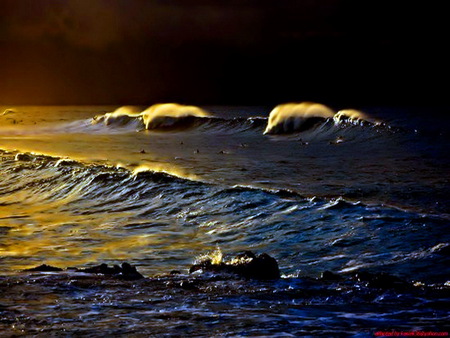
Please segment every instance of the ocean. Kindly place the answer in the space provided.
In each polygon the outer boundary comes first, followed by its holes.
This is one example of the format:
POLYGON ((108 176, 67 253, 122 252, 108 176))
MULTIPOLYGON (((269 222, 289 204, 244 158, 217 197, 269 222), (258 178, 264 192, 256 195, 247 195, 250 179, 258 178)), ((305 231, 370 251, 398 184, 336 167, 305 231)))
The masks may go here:
POLYGON ((304 103, 266 107, 156 105, 151 107, 55 106, 0 107, 0 331, 7 335, 249 336, 339 336, 372 337, 382 331, 443 334, 450 331, 450 294, 449 167, 449 109, 444 107, 326 107, 320 104, 304 103), (248 250, 258 254, 267 253, 278 261, 281 279, 265 281, 189 273, 189 268, 198 257, 219 250, 227 258, 248 250), (42 263, 62 268, 120 264, 130 262, 147 278, 137 281, 94 279, 75 272, 23 272, 42 263), (401 281, 401 285, 375 285, 362 277, 369 275, 401 281), (340 277, 332 280, 323 277, 327 270, 340 277))

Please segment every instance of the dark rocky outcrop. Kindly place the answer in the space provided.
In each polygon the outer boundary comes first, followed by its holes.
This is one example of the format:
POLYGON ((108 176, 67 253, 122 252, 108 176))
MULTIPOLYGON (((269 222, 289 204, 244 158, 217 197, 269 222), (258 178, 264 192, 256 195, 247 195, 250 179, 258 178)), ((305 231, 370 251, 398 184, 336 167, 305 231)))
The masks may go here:
POLYGON ((370 288, 377 289, 389 289, 404 290, 413 286, 413 284, 401 279, 399 277, 382 272, 380 273, 374 273, 363 271, 358 272, 348 275, 343 275, 335 273, 328 271, 324 271, 319 279, 320 280, 326 282, 341 282, 350 281, 354 282, 361 283, 370 288))
POLYGON ((396 276, 385 273, 371 273, 362 271, 355 274, 350 279, 365 283, 368 287, 372 288, 381 289, 405 289, 411 287, 411 284, 403 280, 396 276))
POLYGON ((277 261, 269 255, 264 253, 258 256, 256 256, 252 251, 247 251, 226 262, 221 262, 217 264, 213 264, 212 260, 208 259, 192 266, 188 272, 192 273, 199 270, 217 273, 226 273, 235 274, 245 278, 264 280, 272 280, 280 278, 280 273, 277 261))
POLYGON ((43 264, 36 267, 28 269, 22 270, 25 272, 56 272, 63 271, 63 269, 56 267, 44 264, 43 264))
MULTIPOLYGON (((69 268, 68 270, 79 272, 94 274, 101 274, 112 278, 124 280, 137 280, 145 277, 139 273, 136 268, 128 263, 124 262, 121 266, 115 265, 111 267, 104 263, 90 268, 69 268)), ((60 268, 44 264, 30 269, 22 270, 25 272, 60 272, 65 270, 60 268)))
POLYGON ((97 274, 101 274, 115 278, 125 280, 137 280, 145 277, 139 273, 136 268, 128 263, 124 262, 121 266, 115 265, 111 267, 104 263, 90 268, 82 269, 76 269, 77 272, 92 273, 97 274))

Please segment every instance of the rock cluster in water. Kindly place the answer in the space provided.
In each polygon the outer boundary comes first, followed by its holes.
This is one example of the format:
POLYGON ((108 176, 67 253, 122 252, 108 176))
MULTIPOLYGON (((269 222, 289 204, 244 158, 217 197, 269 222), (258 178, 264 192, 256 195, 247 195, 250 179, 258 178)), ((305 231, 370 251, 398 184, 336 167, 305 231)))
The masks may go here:
MULTIPOLYGON (((261 280, 276 280, 281 277, 278 262, 272 257, 265 253, 258 255, 250 251, 246 251, 227 261, 222 260, 221 252, 219 251, 219 258, 212 255, 205 257, 191 266, 189 270, 190 276, 186 276, 176 269, 166 276, 175 280, 182 279, 179 286, 185 289, 197 289, 196 283, 205 282, 210 279, 197 278, 191 279, 196 276, 199 277, 203 274, 213 274, 215 279, 226 280, 239 278, 261 280), (179 278, 174 275, 181 275, 179 278)), ((336 283, 340 285, 352 285, 355 283, 373 289, 387 290, 387 289, 403 291, 411 289, 425 284, 419 282, 413 283, 405 281, 398 277, 385 273, 373 273, 366 271, 361 271, 350 274, 339 274, 328 271, 324 271, 320 277, 316 281, 331 285, 336 283)), ((91 267, 83 268, 68 268, 66 271, 58 267, 43 264, 33 268, 24 270, 24 272, 79 272, 99 276, 104 276, 101 278, 129 281, 144 279, 143 275, 137 271, 137 268, 125 262, 120 265, 109 266, 105 263, 91 267)), ((313 280, 312 278, 304 277, 305 280, 313 280)))
POLYGON ((205 260, 192 266, 189 271, 191 273, 198 271, 220 273, 227 273, 234 274, 246 278, 264 280, 272 280, 280 278, 280 270, 277 261, 269 255, 264 253, 258 256, 256 256, 252 251, 247 251, 236 256, 235 258, 228 262, 215 262, 211 259, 205 260))
MULTIPOLYGON (((126 280, 136 280, 144 278, 144 276, 138 272, 136 268, 128 263, 124 262, 121 266, 117 265, 110 267, 105 263, 89 268, 80 269, 78 268, 71 268, 67 269, 75 272, 79 272, 97 274, 105 275, 105 276, 117 279, 126 280)), ((23 270, 26 272, 59 272, 64 271, 63 269, 44 264, 30 269, 23 270)))
MULTIPOLYGON (((229 261, 225 262, 220 261, 216 262, 212 259, 206 259, 191 266, 188 273, 210 272, 220 274, 233 274, 247 279, 270 280, 280 279, 280 272, 278 264, 276 260, 268 254, 264 253, 258 256, 251 251, 247 251, 238 255, 229 261)), ((139 273, 135 267, 125 262, 121 266, 115 265, 111 267, 104 263, 93 267, 85 268, 69 268, 70 271, 96 274, 100 274, 110 278, 126 280, 136 280, 144 278, 142 274, 139 273)), ((29 272, 57 272, 64 271, 63 269, 44 264, 24 271, 29 272)))

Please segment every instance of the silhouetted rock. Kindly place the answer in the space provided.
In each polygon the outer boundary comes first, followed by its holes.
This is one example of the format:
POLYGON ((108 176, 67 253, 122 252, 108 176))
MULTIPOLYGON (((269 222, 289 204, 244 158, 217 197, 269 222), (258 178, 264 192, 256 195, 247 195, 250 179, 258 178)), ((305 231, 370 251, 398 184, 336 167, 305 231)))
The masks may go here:
POLYGON ((256 256, 252 251, 247 251, 241 254, 240 254, 230 261, 213 264, 211 260, 206 260, 198 264, 192 265, 189 271, 191 273, 199 270, 220 273, 227 273, 236 274, 245 278, 265 280, 280 279, 280 273, 277 261, 269 255, 264 253, 258 256, 256 256))
POLYGON ((126 263, 122 263, 122 266, 115 265, 111 267, 104 263, 90 268, 82 269, 77 269, 78 272, 91 273, 101 274, 110 276, 116 278, 126 280, 135 280, 144 278, 137 270, 134 266, 132 266, 128 263, 124 262, 126 263))
POLYGON ((321 275, 320 279, 326 281, 339 281, 344 279, 341 275, 328 271, 324 271, 321 275))
POLYGON ((356 280, 360 282, 365 282, 368 287, 380 289, 404 289, 409 287, 412 285, 407 282, 403 280, 398 277, 385 273, 377 273, 375 274, 367 272, 359 272, 354 275, 352 279, 356 280))
POLYGON ((44 264, 41 265, 33 268, 23 270, 23 271, 28 272, 54 272, 63 271, 63 269, 56 267, 44 264))

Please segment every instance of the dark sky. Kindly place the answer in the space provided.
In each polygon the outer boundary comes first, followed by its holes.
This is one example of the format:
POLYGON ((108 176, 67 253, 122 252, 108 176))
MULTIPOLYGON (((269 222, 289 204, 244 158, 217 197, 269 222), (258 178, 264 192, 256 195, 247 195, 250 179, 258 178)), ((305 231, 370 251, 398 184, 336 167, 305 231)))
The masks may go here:
POLYGON ((158 102, 174 102, 194 104, 275 104, 290 101, 310 100, 326 103, 353 104, 402 104, 445 103, 449 78, 448 25, 443 1, 327 0, 158 0, 0 0, 0 104, 150 104, 158 102))

